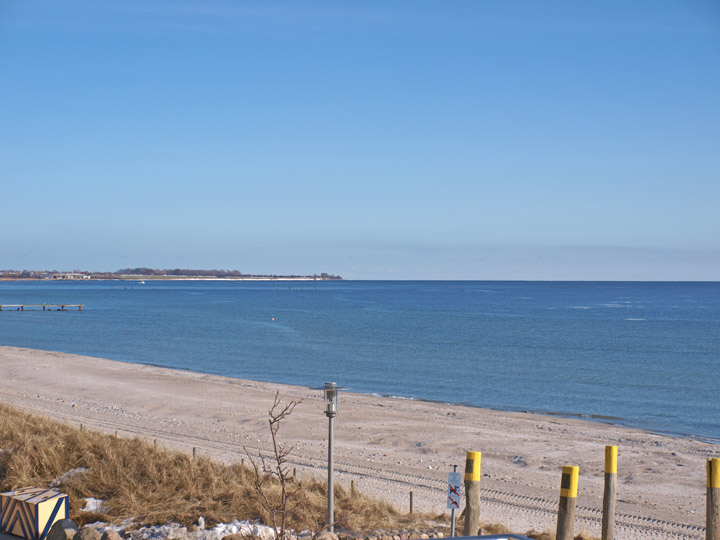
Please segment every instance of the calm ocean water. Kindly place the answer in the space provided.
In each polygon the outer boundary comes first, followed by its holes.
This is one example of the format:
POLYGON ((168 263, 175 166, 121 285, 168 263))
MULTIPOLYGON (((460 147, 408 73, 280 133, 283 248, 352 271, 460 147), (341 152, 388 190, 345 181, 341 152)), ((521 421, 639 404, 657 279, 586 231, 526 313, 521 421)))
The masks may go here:
POLYGON ((31 303, 85 303, 84 312, 0 312, 0 345, 39 348, 249 379, 313 386, 332 380, 355 391, 466 404, 508 410, 547 412, 592 417, 662 432, 720 439, 720 283, 422 282, 191 282, 1 282, 0 304, 31 303))

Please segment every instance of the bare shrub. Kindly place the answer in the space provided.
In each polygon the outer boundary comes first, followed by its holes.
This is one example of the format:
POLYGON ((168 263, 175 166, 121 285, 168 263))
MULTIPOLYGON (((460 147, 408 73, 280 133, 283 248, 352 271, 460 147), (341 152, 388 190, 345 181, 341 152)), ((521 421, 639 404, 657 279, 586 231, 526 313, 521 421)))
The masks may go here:
POLYGON ((254 473, 252 484, 254 490, 267 517, 265 523, 272 527, 276 538, 280 540, 285 540, 290 536, 287 527, 289 519, 293 517, 296 511, 301 504, 311 509, 310 503, 305 495, 301 483, 291 482, 288 458, 292 448, 281 445, 278 439, 278 432, 282 424, 291 414, 300 401, 291 401, 283 406, 280 399, 279 392, 276 392, 273 405, 269 412, 269 423, 272 447, 272 457, 268 459, 262 455, 255 459, 245 447, 245 452, 252 466, 254 473))

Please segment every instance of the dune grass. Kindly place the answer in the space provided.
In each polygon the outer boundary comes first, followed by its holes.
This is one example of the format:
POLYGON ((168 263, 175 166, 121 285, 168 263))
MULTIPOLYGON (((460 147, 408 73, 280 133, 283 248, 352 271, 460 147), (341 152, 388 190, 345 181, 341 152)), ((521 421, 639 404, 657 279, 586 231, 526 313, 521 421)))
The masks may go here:
MULTIPOLYGON (((255 486, 255 469, 240 464, 226 465, 206 457, 197 458, 138 439, 118 438, 98 432, 85 430, 16 409, 0 402, 0 492, 31 486, 51 487, 54 481, 60 481, 56 488, 70 495, 70 517, 80 525, 98 521, 119 523, 132 518, 136 527, 176 522, 191 527, 201 515, 208 525, 235 520, 258 520, 269 525, 273 519, 255 486), (90 497, 104 500, 101 512, 82 511, 84 499, 90 497)), ((385 502, 369 497, 354 489, 348 490, 335 485, 335 510, 338 528, 361 534, 376 530, 427 529, 450 531, 447 516, 401 512, 385 502)), ((287 526, 292 529, 320 531, 326 517, 327 485, 312 478, 289 478, 289 489, 300 492, 299 502, 288 506, 287 526)), ((273 505, 278 505, 282 490, 276 478, 267 477, 263 483, 266 496, 273 505)), ((482 524, 483 534, 501 534, 512 532, 500 524, 482 524)), ((530 531, 525 535, 540 540, 554 540, 554 533, 530 531)), ((597 540, 583 531, 575 540, 597 540)), ((463 518, 459 516, 457 530, 462 532, 463 518)))
MULTIPOLYGON (((132 517, 138 525, 177 522, 190 527, 202 515, 210 526, 217 522, 259 519, 268 525, 272 518, 254 486, 255 470, 238 464, 226 465, 205 457, 196 458, 138 439, 117 438, 102 433, 85 430, 21 411, 0 403, 0 490, 7 491, 29 486, 50 487, 53 480, 63 477, 58 489, 70 495, 70 517, 80 524, 97 521, 119 522, 132 517), (102 511, 98 513, 81 511, 87 497, 104 500, 102 511), (86 471, 68 475, 69 471, 86 471)), ((434 521, 434 516, 401 513, 388 504, 338 486, 334 489, 338 527, 351 531, 415 527, 434 521)), ((289 479, 292 488, 299 488, 301 499, 288 514, 288 526, 296 530, 319 530, 325 518, 327 496, 326 485, 311 478, 289 479)), ((276 479, 268 478, 264 484, 267 496, 273 504, 279 500, 280 488, 276 479)))

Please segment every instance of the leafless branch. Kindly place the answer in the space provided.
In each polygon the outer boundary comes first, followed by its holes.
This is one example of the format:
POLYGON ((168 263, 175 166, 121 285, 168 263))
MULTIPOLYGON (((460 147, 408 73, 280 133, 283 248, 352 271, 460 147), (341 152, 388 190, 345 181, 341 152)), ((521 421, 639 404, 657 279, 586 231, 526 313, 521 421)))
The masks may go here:
POLYGON ((278 433, 283 421, 287 419, 301 401, 292 400, 283 406, 278 391, 274 399, 273 405, 269 412, 269 422, 273 452, 271 461, 266 460, 263 454, 254 459, 245 447, 245 452, 249 459, 254 471, 253 487, 260 499, 262 507, 270 516, 270 525, 273 529, 277 540, 287 540, 289 536, 287 525, 294 509, 305 501, 304 496, 299 486, 290 487, 290 472, 288 461, 292 448, 281 445, 278 439, 278 433), (270 496, 268 484, 273 479, 277 480, 280 487, 280 493, 279 500, 270 496))

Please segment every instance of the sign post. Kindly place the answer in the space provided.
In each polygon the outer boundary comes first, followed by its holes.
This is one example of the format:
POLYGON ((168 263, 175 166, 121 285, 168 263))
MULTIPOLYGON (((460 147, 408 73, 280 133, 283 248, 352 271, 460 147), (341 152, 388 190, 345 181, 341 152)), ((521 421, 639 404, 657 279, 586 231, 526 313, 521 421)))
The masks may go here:
POLYGON ((451 531, 450 536, 455 537, 455 524, 456 522, 455 511, 460 508, 461 501, 462 479, 462 473, 457 472, 457 465, 453 465, 453 472, 448 473, 448 483, 447 508, 451 509, 451 531))

